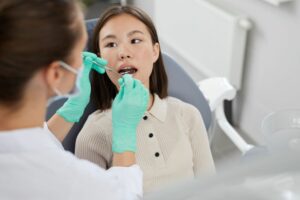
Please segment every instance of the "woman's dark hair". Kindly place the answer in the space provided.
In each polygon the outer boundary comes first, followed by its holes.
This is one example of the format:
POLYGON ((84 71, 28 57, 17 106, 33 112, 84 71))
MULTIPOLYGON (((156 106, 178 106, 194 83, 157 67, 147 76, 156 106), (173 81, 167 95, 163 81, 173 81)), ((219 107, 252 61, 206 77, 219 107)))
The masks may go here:
MULTIPOLYGON (((150 33, 153 44, 159 43, 158 36, 154 25, 152 21, 148 15, 144 12, 136 7, 130 6, 114 6, 109 8, 101 15, 99 20, 94 30, 93 38, 92 43, 92 51, 97 54, 101 55, 99 44, 99 34, 103 26, 112 18, 123 14, 127 14, 132 16, 144 23, 150 33)), ((109 78, 106 73, 101 75, 92 71, 92 100, 99 110, 105 110, 111 108, 112 102, 118 92, 116 87, 109 78)), ((159 56, 157 60, 154 64, 153 70, 150 76, 150 94, 156 93, 161 98, 165 98, 168 94, 167 90, 168 86, 168 82, 166 73, 161 52, 159 52, 159 56)))
POLYGON ((68 56, 75 45, 77 40, 81 37, 80 23, 78 23, 78 7, 74 0, 1 0, 0 3, 0 103, 8 105, 13 105, 21 100, 23 96, 25 86, 35 73, 48 65, 55 60, 59 60, 68 61, 68 56))

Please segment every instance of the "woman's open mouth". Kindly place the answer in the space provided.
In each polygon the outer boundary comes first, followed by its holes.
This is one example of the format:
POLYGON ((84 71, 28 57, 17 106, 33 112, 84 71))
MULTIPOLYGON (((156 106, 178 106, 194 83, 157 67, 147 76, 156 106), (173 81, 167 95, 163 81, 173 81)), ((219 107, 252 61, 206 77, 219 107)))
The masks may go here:
POLYGON ((125 67, 121 69, 117 72, 122 75, 129 74, 133 74, 137 72, 137 69, 133 67, 125 67))

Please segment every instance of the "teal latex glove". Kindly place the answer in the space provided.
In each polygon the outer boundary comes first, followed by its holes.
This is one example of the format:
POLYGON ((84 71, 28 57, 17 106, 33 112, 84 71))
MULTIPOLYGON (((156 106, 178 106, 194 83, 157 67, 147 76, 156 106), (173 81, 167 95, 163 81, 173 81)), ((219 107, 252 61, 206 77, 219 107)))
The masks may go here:
POLYGON ((91 69, 93 69, 97 71, 97 72, 101 74, 105 73, 105 68, 103 68, 107 65, 107 61, 104 60, 98 57, 94 54, 89 52, 83 52, 82 56, 83 58, 83 63, 84 67, 83 68, 82 73, 78 74, 77 76, 78 85, 80 93, 78 95, 70 97, 64 104, 56 113, 65 119, 66 121, 71 122, 78 122, 80 119, 86 107, 90 100, 91 88, 89 76, 91 69), (96 62, 97 64, 93 63, 96 62))
POLYGON ((149 92, 142 84, 139 80, 133 79, 130 75, 126 74, 121 78, 119 80, 120 90, 113 102, 112 109, 112 124, 113 128, 112 143, 112 151, 118 153, 122 153, 127 151, 136 152, 136 129, 144 114, 147 108, 148 103, 149 99, 149 92))

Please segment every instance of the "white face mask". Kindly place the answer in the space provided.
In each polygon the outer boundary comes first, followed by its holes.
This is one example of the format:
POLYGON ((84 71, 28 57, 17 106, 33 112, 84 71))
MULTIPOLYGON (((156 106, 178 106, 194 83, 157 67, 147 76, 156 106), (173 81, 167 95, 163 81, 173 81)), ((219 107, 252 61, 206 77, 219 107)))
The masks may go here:
POLYGON ((79 88, 80 80, 82 75, 83 67, 77 70, 69 65, 62 61, 59 61, 60 65, 67 70, 68 70, 76 75, 77 75, 76 80, 76 82, 72 90, 68 93, 64 94, 57 89, 58 88, 53 88, 53 92, 54 91, 56 95, 48 99, 48 106, 52 104, 53 102, 59 100, 57 99, 69 98, 73 96, 75 96, 79 94, 80 92, 80 86, 79 88))

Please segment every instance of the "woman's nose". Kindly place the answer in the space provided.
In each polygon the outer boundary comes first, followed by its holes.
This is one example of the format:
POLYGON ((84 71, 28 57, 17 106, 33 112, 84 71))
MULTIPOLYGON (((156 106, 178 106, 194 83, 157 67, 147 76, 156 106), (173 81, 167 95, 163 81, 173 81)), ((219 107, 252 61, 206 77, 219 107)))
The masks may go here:
POLYGON ((123 53, 120 57, 121 59, 130 58, 132 57, 130 55, 126 55, 124 54, 123 56, 123 53))
POLYGON ((119 50, 119 58, 123 60, 123 59, 127 59, 132 58, 132 55, 129 49, 125 47, 121 47, 119 50))

